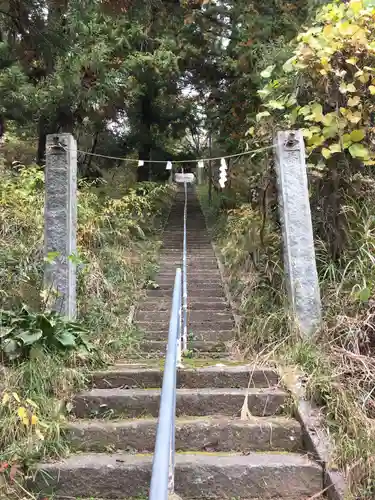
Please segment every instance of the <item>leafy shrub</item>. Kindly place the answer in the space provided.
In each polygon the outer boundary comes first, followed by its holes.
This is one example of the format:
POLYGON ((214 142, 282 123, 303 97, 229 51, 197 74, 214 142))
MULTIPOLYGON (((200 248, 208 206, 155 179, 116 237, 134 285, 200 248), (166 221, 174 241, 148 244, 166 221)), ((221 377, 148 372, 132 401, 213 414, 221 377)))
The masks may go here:
POLYGON ((35 313, 31 312, 25 305, 18 311, 0 311, 0 351, 5 361, 21 361, 31 357, 41 350, 45 352, 55 353, 64 355, 68 352, 77 351, 78 355, 85 357, 94 353, 95 349, 86 337, 87 331, 78 323, 67 321, 55 312, 35 313))
MULTIPOLYGON (((298 36, 293 56, 284 64, 278 78, 271 79, 261 92, 266 110, 257 115, 261 122, 273 113, 279 123, 284 120, 287 125, 302 129, 307 141, 307 150, 311 155, 311 161, 321 169, 331 165, 330 159, 346 161, 354 165, 375 165, 375 152, 372 129, 374 125, 375 111, 375 7, 368 1, 352 0, 347 3, 337 2, 324 6, 319 12, 313 25, 298 36)), ((264 78, 270 79, 277 65, 275 65, 266 69, 262 74, 264 78)))

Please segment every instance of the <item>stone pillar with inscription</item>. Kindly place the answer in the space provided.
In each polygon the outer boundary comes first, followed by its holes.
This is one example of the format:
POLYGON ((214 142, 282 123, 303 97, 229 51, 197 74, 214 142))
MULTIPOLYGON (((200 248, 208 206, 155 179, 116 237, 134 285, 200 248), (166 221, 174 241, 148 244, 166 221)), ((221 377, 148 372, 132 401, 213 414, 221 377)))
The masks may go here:
POLYGON ((77 220, 77 144, 72 134, 60 134, 48 135, 46 149, 45 186, 45 287, 49 308, 56 311, 69 319, 74 319, 76 315, 76 242, 77 220))
POLYGON ((294 319, 302 337, 311 337, 321 324, 321 302, 316 263, 306 166, 304 141, 301 131, 282 131, 277 133, 276 144, 276 168, 280 216, 282 227, 284 265, 290 304, 294 319))

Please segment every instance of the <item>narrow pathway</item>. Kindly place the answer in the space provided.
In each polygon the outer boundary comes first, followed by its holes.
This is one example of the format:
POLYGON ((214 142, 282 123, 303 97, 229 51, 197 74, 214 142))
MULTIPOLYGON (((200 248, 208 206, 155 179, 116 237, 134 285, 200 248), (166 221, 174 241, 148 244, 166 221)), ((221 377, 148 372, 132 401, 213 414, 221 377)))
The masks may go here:
MULTIPOLYGON (((298 423, 288 415, 289 396, 281 387, 278 374, 272 368, 239 365, 229 360, 225 352, 225 342, 233 338, 233 317, 227 305, 215 257, 196 196, 192 191, 189 195, 188 228, 189 325, 194 355, 178 373, 176 446, 176 492, 185 500, 199 499, 236 500, 305 500, 322 490, 322 468, 307 457, 303 450, 301 429, 298 423), (241 420, 241 414, 247 405, 249 415, 241 420)), ((76 395, 74 403, 75 420, 71 422, 68 429, 73 455, 59 463, 40 464, 40 469, 56 494, 63 498, 120 499, 147 499, 149 486, 163 372, 160 356, 165 350, 173 284, 176 266, 181 265, 183 194, 179 192, 166 228, 157 281, 160 287, 149 291, 136 316, 137 325, 145 331, 143 350, 153 358, 142 362, 128 361, 92 375, 92 389, 76 395)), ((37 483, 47 493, 40 473, 37 483)))
MULTIPOLYGON (((233 339, 233 329, 234 325, 233 316, 228 308, 216 259, 207 231, 204 218, 195 193, 189 190, 188 195, 187 245, 188 249, 187 259, 189 314, 188 318, 189 326, 189 347, 193 352, 202 351, 202 356, 206 357, 210 353, 219 353, 225 351, 225 342, 233 339)), ((137 316, 137 324, 145 333, 145 341, 141 347, 144 352, 158 352, 164 356, 166 344, 174 280, 177 266, 182 268, 184 193, 180 190, 164 233, 164 243, 161 250, 160 259, 160 270, 156 281, 159 289, 149 291, 146 300, 140 305, 137 316)))

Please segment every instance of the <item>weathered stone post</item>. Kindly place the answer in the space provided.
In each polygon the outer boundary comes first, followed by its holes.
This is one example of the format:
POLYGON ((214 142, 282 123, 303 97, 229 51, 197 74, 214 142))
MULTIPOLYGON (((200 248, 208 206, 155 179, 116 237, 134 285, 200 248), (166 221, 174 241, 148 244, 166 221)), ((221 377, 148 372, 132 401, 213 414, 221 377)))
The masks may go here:
POLYGON ((71 134, 66 133, 47 136, 45 178, 45 255, 46 259, 45 270, 45 286, 48 297, 49 307, 70 319, 74 319, 76 315, 76 265, 75 261, 76 253, 77 207, 77 143, 71 134))
POLYGON ((314 245, 306 166, 304 141, 301 131, 282 131, 277 133, 276 144, 276 167, 279 205, 282 227, 284 262, 285 271, 291 309, 298 328, 303 337, 309 337, 319 328, 321 321, 321 304, 314 245))

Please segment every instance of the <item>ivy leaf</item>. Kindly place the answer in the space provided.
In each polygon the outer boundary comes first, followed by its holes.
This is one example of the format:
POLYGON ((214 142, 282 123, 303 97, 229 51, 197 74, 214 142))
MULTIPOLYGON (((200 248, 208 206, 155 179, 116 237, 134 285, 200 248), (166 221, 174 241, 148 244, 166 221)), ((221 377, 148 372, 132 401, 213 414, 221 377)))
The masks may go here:
POLYGON ((348 111, 346 115, 346 117, 349 122, 354 123, 356 124, 360 122, 362 118, 362 114, 359 112, 354 112, 348 111))
POLYGON ((369 157, 369 152, 367 148, 360 144, 354 144, 349 147, 349 151, 351 155, 353 158, 364 159, 368 159, 369 157))
POLYGON ((346 149, 353 144, 350 138, 350 134, 346 133, 348 134, 344 134, 342 139, 344 148, 346 149))
POLYGON ((269 66, 263 70, 260 74, 262 78, 267 79, 271 77, 272 73, 276 66, 277 65, 271 65, 269 66))
POLYGON ((338 153, 342 151, 341 146, 339 143, 334 143, 329 146, 329 150, 333 153, 338 153))
POLYGON ((337 134, 338 130, 337 125, 332 125, 334 126, 324 127, 323 130, 323 136, 326 138, 334 138, 337 134))
POLYGON ((364 130, 362 129, 358 129, 360 130, 353 130, 350 134, 350 140, 354 142, 359 142, 364 139, 366 134, 364 130))
POLYGON ((351 0, 349 4, 350 9, 352 10, 354 14, 358 14, 363 8, 363 4, 362 0, 351 0))
POLYGON ((274 109, 283 110, 285 107, 283 103, 279 101, 275 100, 272 100, 268 102, 267 107, 274 109))
POLYGON ((346 59, 345 63, 346 62, 354 66, 357 64, 358 60, 357 58, 354 57, 346 59))
POLYGON ((294 63, 296 62, 296 57, 294 56, 288 60, 284 63, 283 67, 282 67, 284 72, 288 73, 292 72, 295 68, 293 64, 294 63))
POLYGON ((323 136, 316 134, 317 135, 313 135, 309 140, 308 138, 308 145, 316 146, 320 146, 321 145, 325 142, 325 138, 323 136))
POLYGON ((256 115, 256 121, 259 122, 262 118, 266 117, 271 116, 269 112, 268 111, 264 111, 259 113, 256 115))
POLYGON ((322 150, 322 154, 325 159, 329 159, 332 155, 332 152, 327 148, 323 148, 322 150))
POLYGON ((321 104, 319 103, 314 103, 311 108, 311 113, 314 120, 314 121, 318 122, 323 121, 323 108, 321 104))
MULTIPOLYGON (((351 107, 357 106, 361 101, 360 97, 358 96, 353 96, 355 97, 350 97, 348 100, 348 106, 351 107)), ((374 88, 375 90, 375 87, 374 88)))
POLYGON ((322 121, 325 126, 331 126, 332 124, 336 119, 335 113, 331 113, 324 115, 322 121))
POLYGON ((369 88, 370 93, 371 95, 375 95, 375 87, 374 85, 370 85, 369 88))

